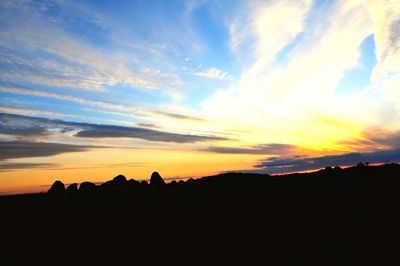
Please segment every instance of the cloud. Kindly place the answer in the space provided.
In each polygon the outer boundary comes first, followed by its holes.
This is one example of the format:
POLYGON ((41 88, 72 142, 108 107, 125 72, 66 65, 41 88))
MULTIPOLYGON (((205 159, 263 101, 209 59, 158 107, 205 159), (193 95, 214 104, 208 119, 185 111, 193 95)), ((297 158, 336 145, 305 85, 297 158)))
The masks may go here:
POLYGON ((73 116, 57 112, 50 111, 46 110, 29 108, 21 107, 10 106, 0 105, 0 113, 7 113, 25 115, 37 115, 56 116, 73 116))
POLYGON ((177 119, 189 120, 198 121, 202 121, 204 122, 205 120, 201 118, 187 115, 180 114, 174 113, 170 113, 161 111, 157 111, 154 113, 160 114, 164 116, 165 116, 177 119))
POLYGON ((31 169, 35 168, 44 169, 53 168, 57 167, 57 164, 47 163, 15 163, 8 162, 4 163, 0 163, 0 172, 4 172, 9 171, 24 169, 31 169))
POLYGON ((90 138, 132 138, 141 139, 149 141, 181 143, 189 143, 222 140, 226 140, 226 138, 214 136, 193 135, 185 134, 173 133, 156 130, 140 127, 131 127, 108 125, 103 125, 86 123, 70 122, 59 120, 25 116, 0 113, 0 133, 14 136, 27 137, 43 137, 57 134, 70 133, 73 137, 90 138))
POLYGON ((9 160, 24 158, 44 157, 53 156, 66 153, 81 152, 89 151, 96 148, 106 148, 99 146, 77 145, 43 142, 21 141, 0 141, 0 150, 2 151, 0 155, 0 172, 11 171, 15 170, 36 168, 50 170, 69 170, 92 169, 116 167, 118 168, 125 167, 139 167, 145 165, 147 162, 134 162, 110 164, 91 165, 80 167, 63 167, 59 164, 53 163, 35 163, 15 162, 9 160))
POLYGON ((140 127, 149 128, 154 128, 156 129, 160 127, 154 124, 148 123, 137 123, 136 125, 140 127))
POLYGON ((203 5, 204 5, 210 0, 187 0, 189 1, 185 1, 185 14, 186 12, 188 14, 192 12, 203 5))
POLYGON ((246 67, 251 64, 251 70, 247 71, 256 72, 262 67, 271 62, 276 54, 293 40, 297 35, 303 31, 305 16, 312 6, 312 1, 308 0, 300 1, 270 1, 266 2, 258 1, 254 1, 246 5, 242 4, 239 8, 239 12, 235 13, 233 18, 228 18, 228 26, 230 33, 230 47, 234 54, 238 56, 240 62, 247 62, 246 67))
POLYGON ((195 75, 211 79, 222 80, 226 79, 227 73, 220 70, 216 68, 210 68, 208 69, 203 71, 199 71, 194 73, 195 75))
POLYGON ((56 93, 33 89, 16 87, 12 86, 8 86, 0 85, 0 91, 5 92, 17 94, 37 96, 38 97, 42 97, 60 100, 86 105, 93 106, 101 108, 115 110, 119 111, 132 112, 136 114, 142 114, 146 112, 146 111, 140 108, 131 106, 127 106, 123 105, 100 101, 95 101, 76 96, 65 95, 56 93))
POLYGON ((378 163, 395 162, 400 162, 400 149, 393 150, 387 150, 368 153, 349 153, 337 155, 329 155, 317 157, 294 156, 292 157, 271 157, 258 162, 254 167, 269 173, 284 173, 300 171, 312 170, 329 166, 345 166, 354 165, 360 162, 378 163))
MULTIPOLYGON (((106 17, 89 10, 82 5, 63 2, 52 2, 50 8, 47 4, 34 1, 25 1, 9 5, 2 5, 2 14, 1 18, 2 26, 0 33, 0 51, 3 64, 1 71, 2 80, 14 82, 19 81, 51 86, 72 88, 93 91, 102 91, 108 86, 114 86, 118 84, 124 84, 135 88, 156 89, 176 86, 176 78, 164 77, 159 76, 155 79, 137 70, 141 63, 136 54, 122 49, 115 51, 114 47, 108 47, 93 44, 87 36, 81 36, 71 28, 85 27, 97 34, 93 38, 98 38, 112 42, 110 29, 115 26, 106 17), (60 12, 57 17, 52 16, 48 9, 59 9, 60 12), (39 51, 33 55, 32 55, 32 51, 39 51)), ((142 54, 149 55, 147 50, 143 44, 144 49, 139 50, 142 54)))
POLYGON ((125 64, 123 60, 117 60, 117 56, 108 55, 103 53, 103 56, 99 57, 100 50, 90 46, 73 38, 73 37, 56 28, 50 28, 46 25, 36 22, 31 25, 26 22, 21 25, 7 28, 1 35, 3 40, 0 44, 8 50, 3 49, 2 54, 7 54, 7 61, 1 60, 10 67, 2 69, 1 74, 3 80, 12 82, 21 81, 50 86, 63 87, 93 91, 103 91, 106 86, 113 86, 117 84, 123 84, 135 87, 153 89, 157 87, 154 82, 130 70, 125 64), (30 58, 20 51, 28 52, 33 49, 37 49, 42 51, 42 56, 30 58), (11 45, 15 42, 19 44, 19 50, 15 50, 11 45), (40 32, 35 29, 41 28, 40 32))
POLYGON ((400 148, 400 130, 394 131, 385 131, 375 130, 377 131, 370 132, 365 136, 371 140, 369 141, 371 141, 377 144, 385 146, 387 148, 400 148))
POLYGON ((119 115, 145 117, 154 117, 154 115, 160 115, 171 118, 189 120, 204 121, 202 118, 186 115, 156 110, 152 110, 147 108, 137 106, 125 105, 102 101, 96 101, 76 96, 65 95, 56 93, 33 89, 16 87, 14 86, 8 86, 0 85, 0 92, 5 92, 9 93, 25 95, 29 95, 54 99, 71 102, 87 106, 92 106, 108 110, 112 110, 110 111, 98 110, 98 112, 112 112, 119 115))
POLYGON ((50 165, 48 170, 60 171, 69 170, 81 170, 90 169, 109 168, 132 168, 139 167, 143 166, 147 164, 146 162, 132 162, 131 163, 127 163, 107 164, 100 164, 90 165, 79 167, 59 167, 61 166, 54 167, 50 165))
POLYGON ((374 77, 375 77, 385 71, 390 71, 391 66, 395 68, 391 70, 399 71, 400 64, 397 59, 399 55, 400 49, 399 38, 400 40, 400 30, 398 26, 400 22, 400 3, 396 1, 381 0, 377 1, 370 1, 369 6, 374 20, 375 32, 376 55, 378 64, 374 70, 374 77), (389 69, 385 68, 389 66, 389 69))
POLYGON ((345 144, 349 148, 359 150, 366 150, 389 149, 400 149, 400 130, 391 130, 379 128, 371 128, 363 131, 359 138, 356 138, 349 140, 342 141, 341 143, 345 144))
MULTIPOLYGON (((374 33, 373 23, 366 1, 335 1, 320 5, 311 1, 273 1, 265 3, 256 2, 247 14, 231 19, 231 45, 233 50, 249 59, 245 60, 242 75, 238 81, 231 86, 217 91, 202 103, 205 112, 223 125, 250 128, 254 133, 254 137, 257 142, 265 141, 265 132, 268 132, 269 141, 291 143, 309 148, 323 147, 334 149, 336 141, 350 138, 359 133, 359 129, 379 122, 373 115, 369 116, 364 114, 375 112, 377 103, 371 98, 367 98, 350 93, 346 97, 336 96, 335 91, 339 82, 347 72, 359 66, 359 60, 361 56, 360 45, 374 33), (334 124, 321 123, 317 116, 324 117, 328 120, 342 122, 334 124)), ((245 9, 242 13, 249 11, 245 9)))
POLYGON ((18 1, 0 3, 0 62, 2 66, 0 70, 1 80, 21 84, 32 84, 75 89, 82 89, 94 92, 106 92, 124 85, 132 90, 142 89, 158 90, 175 101, 181 100, 184 94, 180 90, 187 84, 182 80, 177 62, 188 55, 199 53, 205 49, 202 40, 192 26, 191 13, 200 5, 192 3, 185 13, 185 3, 174 3, 176 10, 182 14, 171 19, 169 12, 160 14, 160 7, 167 4, 162 2, 157 8, 147 9, 147 16, 138 15, 136 22, 126 21, 120 12, 124 10, 136 10, 136 3, 130 2, 121 3, 122 8, 112 10, 97 8, 82 2, 62 1, 18 1), (142 34, 143 29, 147 34, 142 34))
POLYGON ((203 150, 208 151, 215 153, 228 154, 273 154, 275 155, 280 154, 280 155, 289 153, 289 152, 295 148, 297 148, 295 146, 288 144, 284 144, 273 143, 269 144, 265 144, 252 146, 248 148, 232 147, 216 147, 218 146, 210 147, 209 147, 203 150))
POLYGON ((149 129, 145 128, 133 127, 127 127, 107 125, 91 125, 87 124, 89 125, 84 129, 75 134, 76 137, 97 138, 137 138, 146 140, 151 141, 168 142, 183 143, 190 143, 206 141, 225 140, 225 138, 209 136, 192 135, 172 133, 149 129))
POLYGON ((372 84, 365 89, 365 93, 377 92, 384 96, 385 99, 395 103, 397 111, 400 112, 400 91, 397 86, 400 82, 400 15, 400 1, 380 0, 378 1, 368 1, 370 9, 373 18, 375 31, 374 38, 375 39, 377 64, 373 71, 372 80, 372 84))
POLYGON ((52 143, 41 142, 21 141, 0 141, 0 147, 1 151, 0 156, 0 161, 11 159, 21 158, 42 157, 52 156, 64 153, 76 152, 80 152, 87 151, 96 147, 92 146, 72 145, 68 144, 52 143))

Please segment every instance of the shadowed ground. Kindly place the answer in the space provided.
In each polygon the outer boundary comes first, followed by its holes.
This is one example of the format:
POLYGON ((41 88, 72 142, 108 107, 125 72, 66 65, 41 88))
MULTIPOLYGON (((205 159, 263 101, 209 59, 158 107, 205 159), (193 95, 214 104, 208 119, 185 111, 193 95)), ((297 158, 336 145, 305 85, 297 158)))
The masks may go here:
POLYGON ((329 168, 313 173, 276 176, 230 173, 184 182, 165 184, 160 176, 153 172, 150 184, 129 180, 122 176, 118 176, 100 186, 85 185, 65 190, 63 184, 56 183, 50 193, 0 197, 1 218, 0 223, 0 264, 5 265, 400 265, 400 165, 390 164, 381 166, 361 166, 344 169, 329 168))

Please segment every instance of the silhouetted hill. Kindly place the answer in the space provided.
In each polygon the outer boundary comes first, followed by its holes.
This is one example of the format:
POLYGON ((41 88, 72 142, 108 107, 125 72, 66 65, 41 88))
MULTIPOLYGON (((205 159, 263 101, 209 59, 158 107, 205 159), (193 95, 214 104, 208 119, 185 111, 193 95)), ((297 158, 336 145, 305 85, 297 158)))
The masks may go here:
POLYGON ((367 166, 361 165, 344 169, 328 167, 312 173, 275 176, 240 173, 227 173, 184 181, 166 183, 156 171, 151 175, 150 184, 129 179, 122 175, 100 185, 88 182, 69 185, 66 190, 62 181, 55 182, 48 193, 0 197, 0 243, 1 265, 400 265, 400 164, 388 164, 379 166, 367 166))

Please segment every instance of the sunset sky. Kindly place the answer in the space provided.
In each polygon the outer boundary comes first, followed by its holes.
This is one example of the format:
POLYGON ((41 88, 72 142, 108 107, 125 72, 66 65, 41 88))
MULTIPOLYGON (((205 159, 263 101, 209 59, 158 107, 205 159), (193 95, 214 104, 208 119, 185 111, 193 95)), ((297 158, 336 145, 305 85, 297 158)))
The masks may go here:
POLYGON ((197 177, 228 171, 248 171, 274 174, 318 169, 330 165, 353 165, 359 162, 381 163, 400 162, 400 0, 327 1, 296 0, 282 1, 225 1, 221 0, 139 1, 0 0, 0 193, 10 193, 46 190, 56 179, 67 183, 87 181, 102 182, 120 174, 137 179, 148 179, 152 171, 158 171, 165 178, 197 177))

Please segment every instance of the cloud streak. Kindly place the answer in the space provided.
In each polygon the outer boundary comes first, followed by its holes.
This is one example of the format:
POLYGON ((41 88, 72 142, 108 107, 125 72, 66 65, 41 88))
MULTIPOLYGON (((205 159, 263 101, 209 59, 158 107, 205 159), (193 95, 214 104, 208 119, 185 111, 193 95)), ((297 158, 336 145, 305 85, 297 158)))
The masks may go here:
POLYGON ((0 105, 0 113, 7 113, 25 115, 36 115, 55 116, 73 116, 57 112, 39 109, 28 108, 22 107, 8 106, 4 105, 0 105))
POLYGON ((50 135, 67 133, 72 134, 73 137, 88 138, 128 138, 141 139, 149 141, 181 143, 190 143, 223 140, 227 140, 226 138, 214 136, 192 135, 167 132, 151 129, 139 127, 131 127, 108 125, 104 125, 85 123, 73 122, 69 122, 61 120, 50 119, 0 113, 0 133, 13 136, 28 137, 45 137, 50 135))
POLYGON ((87 124, 84 129, 75 134, 76 137, 97 138, 135 138, 142 139, 150 141, 167 142, 182 143, 190 143, 208 141, 223 140, 227 140, 225 138, 210 136, 190 135, 165 132, 160 131, 146 128, 132 127, 127 127, 107 125, 95 125, 87 124))
POLYGON ((223 80, 227 78, 227 73, 220 70, 221 69, 213 68, 209 68, 209 69, 202 71, 195 72, 194 74, 198 76, 207 78, 212 79, 219 80, 223 80))
POLYGON ((252 146, 248 148, 236 147, 221 147, 215 146, 204 149, 206 151, 223 154, 268 154, 281 155, 289 153, 291 151, 297 147, 289 144, 284 144, 272 143, 270 144, 265 144, 252 146))
POLYGON ((378 128, 372 128, 364 131, 361 135, 361 137, 343 141, 342 142, 344 145, 353 149, 364 150, 387 149, 396 149, 400 148, 400 130, 390 130, 378 128))
POLYGON ((28 169, 46 169, 53 168, 57 167, 57 164, 47 163, 15 163, 8 162, 4 163, 0 163, 0 172, 5 172, 17 170, 28 169))
POLYGON ((0 146, 1 152, 0 157, 0 161, 11 159, 24 158, 39 157, 43 157, 52 156, 65 153, 78 152, 84 152, 97 147, 91 146, 75 145, 55 143, 38 142, 24 141, 0 141, 0 146))
POLYGON ((16 94, 36 96, 37 97, 42 97, 76 103, 81 105, 90 106, 96 107, 108 110, 122 112, 121 116, 129 114, 129 116, 150 117, 156 115, 160 115, 166 117, 177 119, 191 120, 200 121, 204 121, 202 118, 186 115, 155 110, 151 110, 146 108, 133 106, 129 106, 125 105, 102 101, 97 101, 91 100, 76 96, 66 95, 56 93, 33 89, 16 87, 12 86, 8 86, 0 85, 0 92, 4 92, 16 94))

